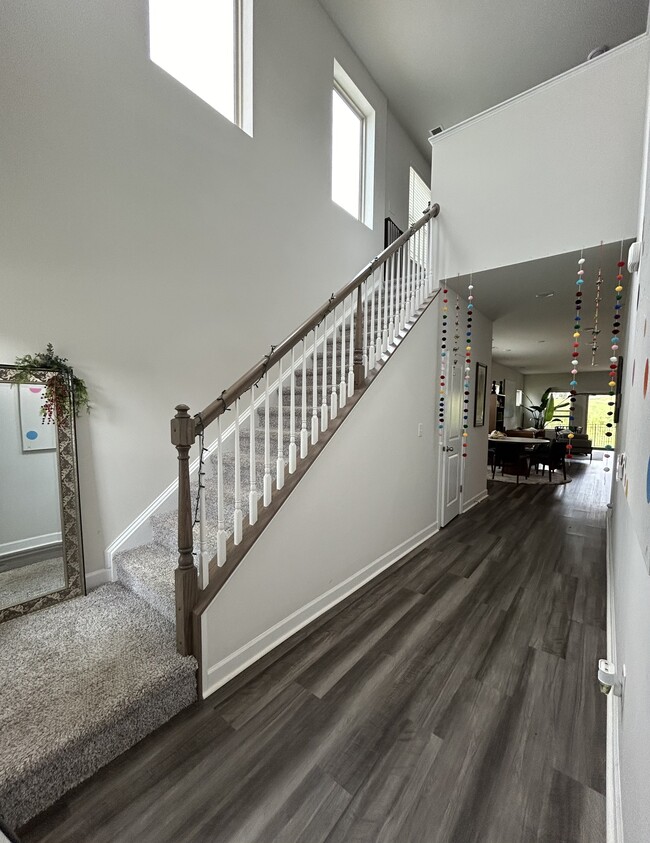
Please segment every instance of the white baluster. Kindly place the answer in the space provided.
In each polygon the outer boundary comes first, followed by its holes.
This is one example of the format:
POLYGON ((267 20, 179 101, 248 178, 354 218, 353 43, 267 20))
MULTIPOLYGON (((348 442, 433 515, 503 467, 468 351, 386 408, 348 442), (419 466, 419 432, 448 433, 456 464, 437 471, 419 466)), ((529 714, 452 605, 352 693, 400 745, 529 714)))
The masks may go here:
MULTIPOLYGON (((206 588, 209 582, 209 565, 210 557, 207 540, 207 529, 205 475, 205 467, 203 463, 203 454, 201 454, 198 477, 199 489, 199 557, 198 584, 200 589, 206 588)), ((199 447, 203 449, 203 440, 201 436, 199 440, 199 447)))
POLYGON ((321 423, 321 431, 326 431, 328 426, 328 412, 327 371, 327 314, 323 319, 322 358, 322 380, 321 423))
POLYGON ((250 413, 249 426, 250 434, 249 453, 250 457, 249 478, 249 523, 252 525, 256 523, 258 515, 258 499, 256 479, 256 449, 255 444, 256 422, 255 395, 255 386, 251 387, 250 402, 250 413))
POLYGON ((374 370, 376 364, 375 355, 375 329, 376 307, 376 297, 377 293, 376 282, 376 269, 371 276, 371 283, 370 287, 371 291, 371 301, 370 338, 368 348, 368 366, 370 370, 374 370))
POLYGON ((375 343, 375 364, 379 363, 382 353, 382 342, 381 338, 382 322, 382 297, 383 275, 383 265, 381 265, 378 270, 379 274, 377 288, 377 317, 375 343))
POLYGON ((337 332, 336 307, 334 307, 332 317, 332 373, 331 382, 330 405, 330 418, 335 419, 338 413, 337 380, 337 347, 336 336, 337 332))
POLYGON ((388 347, 389 327, 389 282, 390 258, 384 262, 382 269, 383 305, 383 310, 382 321, 383 325, 381 343, 381 351, 383 355, 386 352, 388 347))
POLYGON ((233 532, 234 544, 237 545, 241 542, 243 527, 243 515, 241 506, 240 447, 240 402, 238 398, 235 403, 235 489, 234 493, 235 499, 234 503, 233 532))
POLYGON ((224 499, 223 466, 222 427, 221 423, 222 417, 220 414, 217 418, 217 491, 218 501, 217 510, 217 562, 218 566, 223 566, 226 561, 226 535, 224 519, 224 499))
POLYGON ((390 260, 390 307, 388 331, 388 342, 390 346, 394 343, 395 335, 395 284, 396 262, 396 256, 394 252, 390 260))
POLYGON ((405 255, 405 248, 403 245, 398 251, 399 277, 399 332, 403 334, 406 322, 406 289, 405 284, 406 278, 405 255))
POLYGON ((296 410, 295 393, 295 346, 291 352, 290 390, 290 412, 289 449, 288 453, 289 459, 289 474, 294 473, 296 469, 297 457, 296 432, 295 417, 296 410))
POLYGON ((283 389, 282 366, 282 361, 278 362, 278 399, 277 422, 278 427, 277 444, 278 449, 276 465, 276 488, 281 489, 284 484, 284 470, 285 468, 283 450, 283 389))
MULTIPOLYGON (((349 357, 348 379, 347 386, 347 396, 351 398, 354 393, 354 335, 354 324, 355 302, 355 293, 350 295, 350 309, 349 330, 348 343, 349 347, 348 351, 349 357)), ((356 295, 360 294, 357 288, 356 295)))
POLYGON ((339 397, 339 403, 340 407, 344 407, 346 403, 347 397, 346 370, 347 359, 346 354, 346 299, 342 304, 341 327, 341 349, 340 372, 339 397))
POLYGON ((307 423, 307 338, 305 337, 302 343, 302 391, 301 414, 300 452, 301 459, 306 458, 308 451, 308 439, 309 437, 307 423))
POLYGON ((313 381, 312 386, 312 398, 313 404, 312 408, 311 431, 311 444, 314 445, 317 443, 319 435, 318 410, 318 374, 317 351, 317 328, 314 328, 313 339, 312 372, 313 381))
POLYGON ((263 500, 264 506, 268 506, 271 502, 272 492, 271 462, 270 447, 270 406, 269 402, 270 398, 269 389, 269 376, 267 371, 264 377, 265 392, 264 403, 264 467, 263 490, 263 500))
POLYGON ((407 256, 408 278, 409 301, 408 312, 408 319, 412 320, 415 314, 416 309, 416 294, 415 287, 414 264, 411 258, 412 248, 412 242, 409 240, 407 244, 407 256))
POLYGON ((425 226, 426 244, 426 253, 425 270, 428 296, 433 292, 433 282, 431 269, 432 265, 432 250, 433 246, 432 241, 432 234, 433 226, 430 219, 425 226))
POLYGON ((421 271, 422 253, 422 237, 421 233, 422 229, 420 229, 414 234, 415 242, 414 249, 416 281, 418 293, 418 300, 420 305, 424 299, 423 279, 421 271))
POLYGON ((363 290, 363 343, 362 348, 364 368, 364 381, 368 374, 368 293, 369 281, 365 281, 362 288, 363 290))

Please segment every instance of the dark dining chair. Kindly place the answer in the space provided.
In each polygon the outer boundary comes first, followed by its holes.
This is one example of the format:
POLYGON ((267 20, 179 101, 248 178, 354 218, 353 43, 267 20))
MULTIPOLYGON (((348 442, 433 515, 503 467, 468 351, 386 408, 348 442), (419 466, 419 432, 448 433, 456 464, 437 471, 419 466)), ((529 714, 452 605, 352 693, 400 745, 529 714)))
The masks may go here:
POLYGON ((555 440, 548 445, 537 449, 532 457, 532 461, 538 471, 540 465, 545 468, 548 467, 549 473, 549 482, 551 481, 553 472, 557 469, 562 469, 564 481, 566 481, 566 442, 555 440))

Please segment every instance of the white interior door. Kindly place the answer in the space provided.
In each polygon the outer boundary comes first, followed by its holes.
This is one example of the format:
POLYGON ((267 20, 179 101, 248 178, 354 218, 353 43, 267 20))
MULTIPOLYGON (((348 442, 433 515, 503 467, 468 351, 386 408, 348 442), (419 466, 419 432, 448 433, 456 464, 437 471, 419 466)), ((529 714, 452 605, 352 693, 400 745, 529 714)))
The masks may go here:
POLYGON ((461 503, 462 451, 463 364, 461 359, 453 364, 447 380, 447 391, 445 435, 443 443, 441 483, 442 481, 440 523, 443 527, 460 513, 461 503))

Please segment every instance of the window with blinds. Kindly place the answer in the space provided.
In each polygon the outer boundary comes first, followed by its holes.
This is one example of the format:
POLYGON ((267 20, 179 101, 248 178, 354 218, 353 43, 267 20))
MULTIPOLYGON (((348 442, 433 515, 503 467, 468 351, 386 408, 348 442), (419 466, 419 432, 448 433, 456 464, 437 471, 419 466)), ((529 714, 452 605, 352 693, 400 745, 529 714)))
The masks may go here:
POLYGON ((410 167, 409 188, 409 226, 419 219, 427 208, 431 200, 431 192, 428 186, 425 182, 412 167, 410 167))
MULTIPOLYGON (((409 184, 409 227, 420 218, 429 205, 431 200, 431 191, 425 182, 412 167, 410 167, 409 184)), ((419 263, 422 245, 416 233, 415 238, 411 238, 409 249, 411 260, 419 263)))

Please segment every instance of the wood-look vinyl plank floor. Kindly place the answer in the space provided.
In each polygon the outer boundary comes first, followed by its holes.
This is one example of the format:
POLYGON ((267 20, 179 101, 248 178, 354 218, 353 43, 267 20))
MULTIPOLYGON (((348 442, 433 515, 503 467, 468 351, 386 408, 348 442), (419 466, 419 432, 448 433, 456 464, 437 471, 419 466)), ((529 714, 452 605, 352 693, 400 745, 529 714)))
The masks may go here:
POLYGON ((315 628, 298 636, 294 645, 243 684, 187 710, 70 793, 22 830, 24 843, 335 843, 600 843, 604 841, 605 701, 595 682, 596 661, 605 653, 605 485, 601 466, 582 463, 571 466, 573 482, 565 487, 490 483, 490 498, 454 521, 393 570, 315 628))

